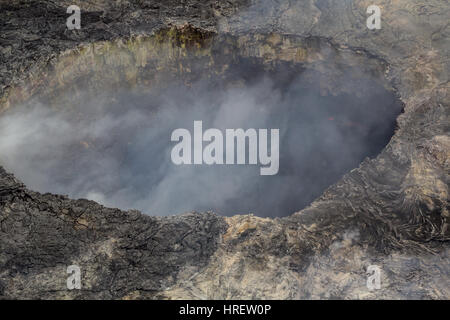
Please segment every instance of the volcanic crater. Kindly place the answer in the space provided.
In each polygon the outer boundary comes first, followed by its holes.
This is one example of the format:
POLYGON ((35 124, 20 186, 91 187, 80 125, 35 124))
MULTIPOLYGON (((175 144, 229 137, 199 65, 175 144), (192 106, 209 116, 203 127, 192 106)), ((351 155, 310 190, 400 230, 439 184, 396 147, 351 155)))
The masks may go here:
POLYGON ((441 1, 384 1, 382 30, 368 30, 365 23, 368 1, 213 1, 89 1, 12 1, 0 5, 0 132, 11 139, 0 139, 0 298, 59 299, 412 299, 448 299, 448 243, 450 239, 448 195, 450 144, 448 133, 449 104, 448 83, 448 4, 441 1), (241 171, 216 173, 196 171, 167 185, 164 178, 174 174, 167 159, 170 131, 179 127, 188 127, 201 116, 207 127, 229 127, 231 120, 241 119, 240 127, 286 127, 286 140, 280 140, 280 174, 261 181, 254 166, 241 171), (81 30, 66 30, 66 6, 78 3, 84 10, 81 30), (383 276, 381 290, 368 291, 366 269, 371 265, 381 266, 383 276), (66 290, 68 265, 78 265, 82 271, 82 290, 66 290), (144 191, 158 185, 163 186, 153 199, 144 191))
POLYGON ((86 198, 99 201, 103 205, 125 209, 138 209, 148 214, 163 215, 182 213, 188 211, 211 211, 230 216, 239 213, 253 213, 259 216, 287 216, 307 206, 327 188, 367 157, 374 157, 386 146, 394 132, 396 118, 403 106, 385 77, 386 64, 372 57, 349 50, 339 50, 325 39, 300 37, 276 34, 247 34, 243 36, 222 36, 188 26, 163 30, 152 36, 143 36, 84 45, 62 54, 35 81, 13 89, 4 105, 10 107, 3 116, 0 144, 4 150, 3 165, 35 191, 66 194, 73 198, 86 198), (281 131, 280 158, 274 177, 259 177, 255 168, 245 166, 220 168, 215 167, 177 168, 170 166, 170 133, 177 128, 191 127, 195 120, 201 120, 204 124, 221 128, 277 128, 281 131))

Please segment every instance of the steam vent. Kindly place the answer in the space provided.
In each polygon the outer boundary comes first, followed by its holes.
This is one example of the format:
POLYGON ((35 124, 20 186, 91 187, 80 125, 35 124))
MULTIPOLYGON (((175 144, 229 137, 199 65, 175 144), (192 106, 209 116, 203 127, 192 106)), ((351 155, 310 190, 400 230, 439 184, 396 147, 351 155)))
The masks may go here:
POLYGON ((0 299, 450 299, 449 226, 449 201, 450 139, 449 134, 450 4, 439 0, 353 1, 309 0, 296 1, 254 0, 217 0, 21 1, 0 2, 0 299), (248 137, 241 164, 238 146, 230 148, 229 129, 255 129, 255 143, 248 137), (207 135, 213 131, 224 159, 215 151, 216 163, 208 163, 207 135), (367 8, 374 3, 381 8, 381 27, 369 29, 367 8), (176 132, 187 132, 194 148, 175 153, 176 132), (69 28, 67 8, 73 5, 80 7, 80 28, 69 28), (79 268, 81 288, 68 288, 68 266, 79 268), (371 288, 367 279, 374 267, 381 271, 379 287, 371 288), (177 164, 173 155, 186 159, 177 164))

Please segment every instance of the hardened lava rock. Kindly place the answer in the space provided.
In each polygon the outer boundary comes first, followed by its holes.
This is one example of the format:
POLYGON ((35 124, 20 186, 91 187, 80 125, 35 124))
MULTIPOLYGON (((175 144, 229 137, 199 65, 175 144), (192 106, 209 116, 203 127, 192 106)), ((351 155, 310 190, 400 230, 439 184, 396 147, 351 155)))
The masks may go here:
MULTIPOLYGON (((386 147, 375 159, 367 159, 329 188, 307 208, 288 217, 273 219, 244 215, 222 217, 210 212, 166 217, 153 217, 137 212, 106 208, 88 200, 72 200, 64 196, 37 193, 28 189, 10 173, 0 168, 0 299, 244 299, 364 299, 381 298, 404 299, 450 299, 449 256, 449 168, 450 164, 449 103, 450 5, 446 2, 417 0, 377 1, 382 10, 382 30, 370 30, 366 27, 367 9, 371 1, 336 1, 326 0, 280 1, 263 0, 257 1, 102 1, 13 1, 0 3, 0 108, 12 107, 14 99, 30 97, 48 63, 64 52, 71 52, 81 45, 155 34, 158 30, 192 28, 210 34, 244 37, 254 34, 272 34, 324 39, 337 50, 359 53, 385 66, 385 77, 404 104, 404 111, 397 119, 397 131, 386 147), (82 29, 69 31, 65 24, 67 6, 77 3, 82 9, 82 29), (66 285, 68 265, 79 265, 82 273, 82 290, 68 290, 66 285), (371 264, 381 268, 381 289, 371 291, 366 287, 367 269, 371 264)), ((270 45, 253 48, 256 54, 278 56, 279 37, 270 37, 270 45)))

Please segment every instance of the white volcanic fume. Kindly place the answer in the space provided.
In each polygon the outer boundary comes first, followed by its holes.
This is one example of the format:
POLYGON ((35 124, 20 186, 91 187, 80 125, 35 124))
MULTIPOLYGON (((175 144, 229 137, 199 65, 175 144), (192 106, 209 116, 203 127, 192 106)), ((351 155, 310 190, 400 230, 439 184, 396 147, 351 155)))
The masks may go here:
POLYGON ((125 209, 138 209, 152 215, 166 215, 192 211, 212 210, 224 215, 252 213, 262 216, 281 216, 290 214, 304 207, 346 172, 355 167, 367 156, 375 156, 386 145, 393 133, 396 115, 399 111, 391 94, 375 86, 368 97, 360 98, 351 95, 323 96, 313 85, 306 87, 301 76, 281 86, 276 80, 266 76, 255 82, 232 86, 207 80, 200 80, 189 86, 179 83, 173 83, 164 89, 148 89, 142 92, 118 91, 102 92, 96 97, 77 97, 77 108, 61 106, 56 110, 40 103, 35 103, 13 108, 0 118, 0 163, 22 180, 28 187, 37 191, 66 194, 74 198, 89 198, 107 206, 125 209), (280 158, 278 175, 261 177, 258 165, 211 166, 205 165, 175 166, 170 157, 174 144, 171 140, 171 133, 178 128, 192 128, 194 120, 201 120, 205 129, 254 128, 280 128, 280 158))

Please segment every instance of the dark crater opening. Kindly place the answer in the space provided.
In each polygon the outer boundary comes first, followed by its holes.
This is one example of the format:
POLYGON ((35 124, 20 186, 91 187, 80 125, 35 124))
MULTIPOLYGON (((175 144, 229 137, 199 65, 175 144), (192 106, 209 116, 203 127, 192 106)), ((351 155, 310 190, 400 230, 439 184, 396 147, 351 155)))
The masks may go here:
POLYGON ((261 216, 285 216, 302 209, 366 157, 374 157, 385 147, 394 133, 396 116, 401 112, 401 104, 384 79, 385 66, 381 62, 350 51, 340 51, 320 39, 304 39, 278 35, 212 36, 189 28, 168 30, 151 37, 91 45, 64 55, 51 65, 50 71, 24 88, 19 88, 9 96, 9 108, 0 119, 0 163, 35 191, 67 194, 74 198, 88 198, 109 206, 125 209, 139 209, 151 215, 162 215, 211 210, 223 215, 251 213, 261 216), (193 134, 193 122, 203 120, 203 129, 276 129, 280 130, 280 158, 278 175, 260 176, 260 165, 201 165, 175 166, 170 157, 174 143, 169 140, 174 129, 185 128, 193 134))

